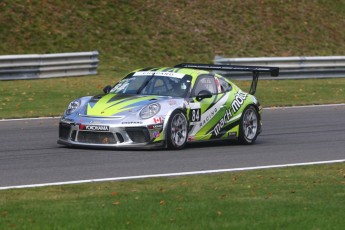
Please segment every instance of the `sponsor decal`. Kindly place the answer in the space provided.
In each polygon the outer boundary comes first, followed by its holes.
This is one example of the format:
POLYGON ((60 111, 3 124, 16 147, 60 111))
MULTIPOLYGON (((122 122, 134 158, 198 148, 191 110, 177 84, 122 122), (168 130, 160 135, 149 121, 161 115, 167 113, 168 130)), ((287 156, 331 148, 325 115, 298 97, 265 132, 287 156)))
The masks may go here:
POLYGON ((147 126, 149 130, 150 129, 162 129, 163 125, 164 124, 159 124, 155 125, 149 125, 147 126))
MULTIPOLYGON (((206 124, 220 111, 222 111, 220 109, 227 101, 229 97, 229 94, 224 94, 219 100, 208 109, 201 114, 201 119, 199 122, 195 122, 194 124, 196 124, 190 128, 192 129, 189 131, 189 135, 191 136, 193 135, 198 136, 198 132, 205 127, 206 124)), ((200 108, 200 104, 198 103, 190 103, 191 109, 195 109, 200 108)), ((193 123, 194 122, 190 122, 190 125, 193 125, 193 123)))
POLYGON ((162 117, 155 117, 154 116, 153 121, 155 124, 162 123, 163 123, 163 121, 162 117))
POLYGON ((126 122, 122 122, 122 124, 143 124, 143 122, 141 121, 130 121, 126 122))
POLYGON ((189 136, 188 138, 188 142, 191 142, 195 140, 195 136, 189 136))
POLYGON ((154 74, 156 76, 163 76, 179 78, 182 78, 186 75, 181 73, 168 72, 164 72, 148 71, 138 71, 140 72, 136 72, 133 76, 143 76, 152 75, 154 74))
POLYGON ((92 120, 88 123, 93 124, 101 124, 101 122, 96 121, 92 121, 92 120))
POLYGON ((206 114, 206 116, 202 121, 201 123, 200 121, 200 127, 204 126, 204 125, 212 119, 218 111, 217 107, 214 107, 216 108, 212 108, 214 109, 209 112, 211 113, 206 114))
POLYGON ((225 125, 226 123, 227 125, 228 121, 229 123, 232 116, 232 114, 230 110, 231 109, 227 109, 224 115, 220 121, 219 121, 211 132, 216 136, 218 136, 221 130, 225 125))
POLYGON ((134 76, 141 76, 152 75, 156 73, 155 71, 141 71, 134 73, 133 77, 134 76))
POLYGON ((163 127, 163 125, 161 124, 157 125, 153 125, 154 130, 155 129, 159 129, 163 127))
POLYGON ((160 132, 158 131, 157 131, 153 133, 153 137, 156 138, 158 138, 160 136, 160 132))
POLYGON ((240 109, 244 102, 248 94, 243 92, 244 91, 239 90, 235 95, 235 99, 233 101, 231 105, 234 113, 235 113, 240 109))
POLYGON ((79 127, 80 130, 91 131, 109 131, 109 126, 103 125, 86 125, 80 124, 79 127))
POLYGON ((228 137, 233 138, 231 137, 236 137, 237 135, 237 133, 235 132, 229 132, 228 135, 228 137))

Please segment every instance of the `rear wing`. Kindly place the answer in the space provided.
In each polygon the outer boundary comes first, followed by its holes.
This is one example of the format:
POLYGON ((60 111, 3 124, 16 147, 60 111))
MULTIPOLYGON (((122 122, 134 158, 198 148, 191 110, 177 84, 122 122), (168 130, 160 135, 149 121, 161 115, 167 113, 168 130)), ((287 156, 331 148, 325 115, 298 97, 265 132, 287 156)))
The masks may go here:
POLYGON ((226 71, 230 72, 233 71, 251 72, 253 73, 253 77, 251 86, 250 91, 249 93, 253 95, 255 94, 258 80, 260 72, 264 72, 269 73, 273 77, 277 77, 279 74, 279 68, 277 67, 255 66, 241 66, 227 65, 205 64, 182 63, 181 63, 173 67, 178 68, 188 68, 213 71, 211 70, 226 71))

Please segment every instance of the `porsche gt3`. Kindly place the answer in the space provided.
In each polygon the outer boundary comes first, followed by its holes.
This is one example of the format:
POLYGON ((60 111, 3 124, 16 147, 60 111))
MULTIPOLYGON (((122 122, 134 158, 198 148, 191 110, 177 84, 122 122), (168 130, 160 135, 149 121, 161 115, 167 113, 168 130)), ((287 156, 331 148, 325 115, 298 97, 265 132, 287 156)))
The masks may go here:
POLYGON ((187 143, 220 140, 233 140, 246 145, 254 143, 262 129, 261 119, 262 113, 262 107, 254 95, 260 73, 267 72, 272 76, 279 76, 279 67, 217 65, 184 63, 171 67, 143 68, 130 73, 117 83, 105 87, 102 94, 82 97, 74 100, 70 103, 61 118, 59 125, 59 144, 70 146, 75 146, 117 148, 156 148, 183 149, 187 143), (242 90, 228 79, 213 71, 233 72, 240 71, 247 71, 252 72, 253 79, 249 93, 242 90))

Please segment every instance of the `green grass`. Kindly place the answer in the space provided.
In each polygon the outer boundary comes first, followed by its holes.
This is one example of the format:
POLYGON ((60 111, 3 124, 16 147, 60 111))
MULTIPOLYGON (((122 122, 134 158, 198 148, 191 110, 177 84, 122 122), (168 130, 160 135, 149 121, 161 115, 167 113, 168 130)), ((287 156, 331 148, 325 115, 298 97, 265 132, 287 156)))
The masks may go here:
POLYGON ((39 188, 6 190, 0 191, 0 229, 7 229, 145 229, 343 229, 345 214, 345 163, 338 164, 296 167, 196 176, 99 183, 45 187, 39 188))
MULTIPOLYGON (((125 73, 134 69, 149 66, 170 66, 183 62, 211 63, 215 55, 231 57, 342 55, 345 53, 345 33, 344 27, 345 2, 340 0, 287 1, 269 0, 260 1, 252 0, 244 1, 240 0, 228 1, 215 0, 191 1, 180 0, 176 1, 143 0, 123 1, 69 1, 61 0, 29 1, 13 0, 0 3, 0 55, 19 54, 72 52, 99 50, 100 54, 99 75, 80 78, 19 81, 0 81, 0 118, 10 118, 60 115, 70 101, 77 97, 98 94, 105 85, 113 83, 122 77, 125 73)), ((344 103, 344 79, 332 80, 272 81, 260 81, 257 95, 263 106, 301 105, 306 104, 344 103)), ((242 83, 245 90, 250 87, 242 83)))
MULTIPOLYGON (((314 105, 338 103, 345 103, 345 78, 340 79, 315 79, 293 80, 259 80, 258 87, 256 95, 260 102, 264 107, 273 106, 286 106, 309 105, 314 105)), ((250 85, 250 82, 236 82, 244 89, 249 89, 250 85)))
MULTIPOLYGON (((57 116, 61 115, 70 101, 81 96, 94 95, 102 93, 103 87, 109 84, 113 84, 118 80, 119 76, 114 78, 110 77, 94 76, 89 76, 85 77, 63 78, 51 79, 29 80, 7 81, 0 81, 0 92, 1 96, 0 101, 0 118, 36 117, 47 116, 57 116)), ((120 76, 123 77, 124 73, 123 72, 120 76)))
MULTIPOLYGON (((143 0, 123 1, 66 1, 60 0, 28 1, 14 0, 0 2, 0 55, 17 54, 74 52, 97 50, 100 52, 99 76, 21 81, 0 81, 0 118, 11 118, 61 115, 70 100, 85 95, 93 95, 102 91, 103 86, 111 84, 133 69, 148 66, 170 66, 182 62, 192 62, 211 63, 215 55, 232 57, 345 55, 344 24, 345 2, 341 0, 281 1, 276 0, 192 1, 179 0, 175 1, 143 0)), ((345 216, 344 163, 322 166, 302 167, 200 176, 61 186, 30 189, 19 189, 0 191, 0 229, 246 229, 343 229, 345 216)), ((345 79, 320 79, 316 80, 280 81, 259 81, 257 95, 263 106, 277 106, 334 103, 344 103, 345 79)), ((249 82, 237 82, 244 90, 249 88, 249 82)))
POLYGON ((100 50, 101 68, 114 68, 124 70, 145 66, 166 65, 172 65, 182 62, 211 62, 216 54, 231 57, 292 56, 306 56, 343 55, 345 50, 344 38, 345 34, 344 27, 345 2, 341 0, 282 1, 276 0, 265 0, 258 2, 254 0, 235 0, 231 1, 213 0, 191 1, 184 0, 170 1, 151 0, 113 1, 97 1, 59 0, 29 1, 13 0, 0 3, 0 54, 47 53, 74 52, 96 50, 100 50))
MULTIPOLYGON (((124 76, 125 72, 117 73, 116 72, 101 74, 96 76, 50 79, 14 81, 0 81, 0 118, 40 117, 45 116, 60 116, 66 108, 69 102, 78 97, 89 95, 96 95, 102 93, 103 87, 109 84, 114 84, 120 77, 124 76)), ((260 80, 258 84, 257 96, 259 100, 264 107, 275 106, 307 105, 316 104, 345 103, 345 78, 340 79, 322 79, 300 80, 260 80)), ((237 81, 236 83, 244 90, 250 89, 250 81, 237 81)))

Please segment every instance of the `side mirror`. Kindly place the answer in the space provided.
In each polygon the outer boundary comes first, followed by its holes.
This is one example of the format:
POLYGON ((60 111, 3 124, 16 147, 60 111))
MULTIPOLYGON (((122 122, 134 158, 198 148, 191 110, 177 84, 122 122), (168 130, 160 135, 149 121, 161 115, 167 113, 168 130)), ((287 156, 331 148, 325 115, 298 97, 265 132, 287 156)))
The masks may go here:
POLYGON ((112 88, 110 85, 107 85, 107 86, 103 88, 103 92, 106 94, 108 94, 112 88))
POLYGON ((211 92, 207 90, 203 90, 201 91, 200 91, 196 97, 196 100, 199 101, 200 101, 206 98, 211 98, 212 96, 211 92))

